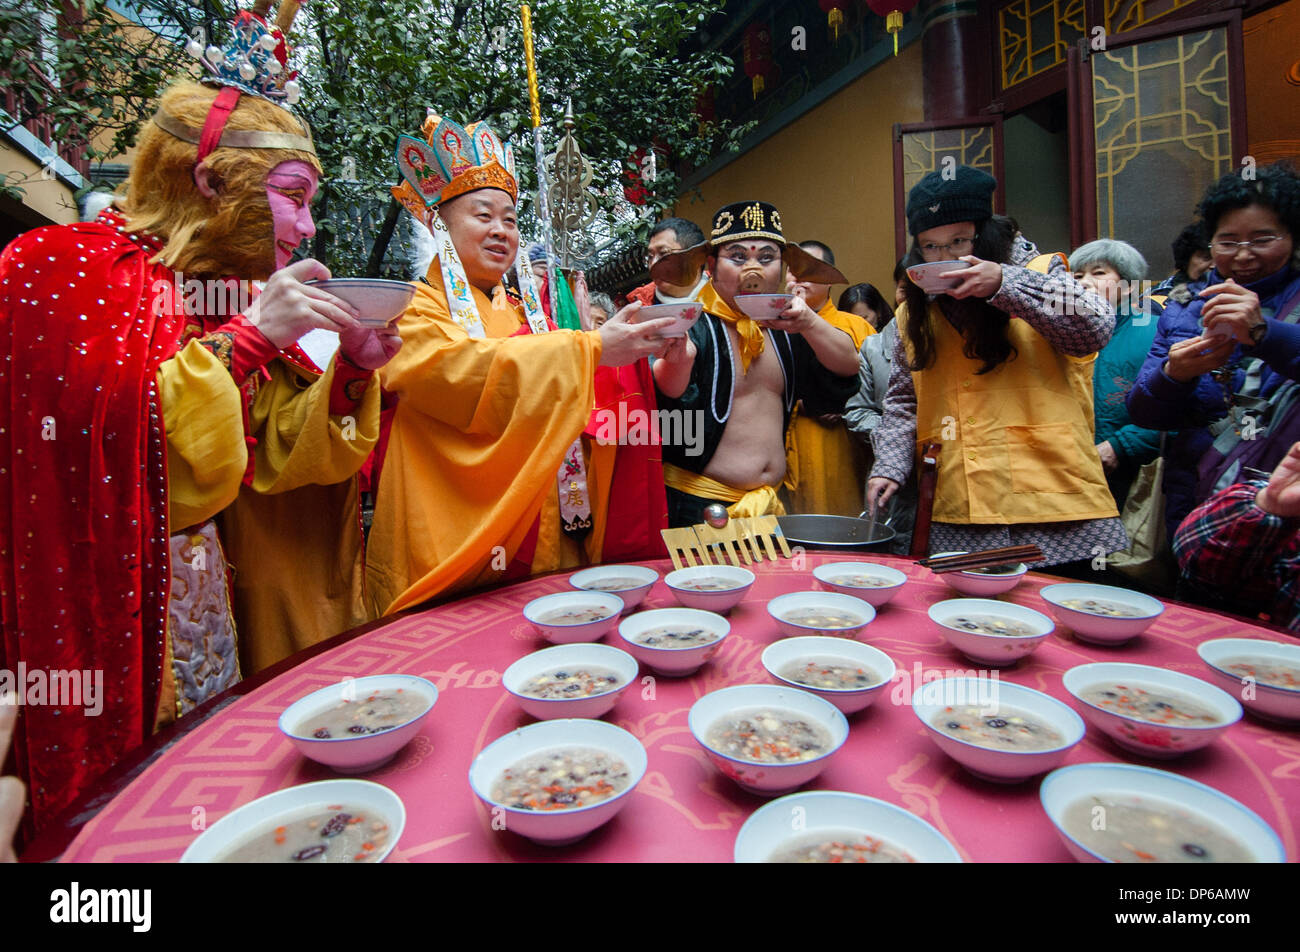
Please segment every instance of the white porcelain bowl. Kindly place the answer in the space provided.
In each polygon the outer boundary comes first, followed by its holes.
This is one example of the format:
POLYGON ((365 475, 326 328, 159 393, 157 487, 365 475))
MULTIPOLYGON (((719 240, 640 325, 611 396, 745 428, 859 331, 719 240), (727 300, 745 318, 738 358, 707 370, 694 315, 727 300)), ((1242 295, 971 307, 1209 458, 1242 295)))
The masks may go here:
MULTIPOLYGON (((1008 571, 991 572, 987 570, 982 570, 934 573, 956 592, 975 597, 987 597, 1002 594, 1015 588, 1024 579, 1029 567, 1024 563, 1017 563, 1008 571)), ((957 552, 935 554, 934 558, 962 554, 957 552)))
POLYGON ((624 608, 624 601, 615 594, 591 591, 558 592, 540 597, 529 602, 523 609, 524 616, 545 639, 555 644, 597 641, 613 628, 624 608), (558 611, 572 611, 587 608, 601 608, 608 613, 595 621, 567 624, 541 621, 543 617, 558 611))
POLYGON ((383 327, 391 323, 401 316, 415 293, 415 285, 409 282, 386 279, 358 278, 333 278, 326 280, 310 281, 306 283, 348 302, 359 312, 358 321, 365 326, 383 327))
POLYGON ((1128 641, 1145 631, 1164 611, 1164 605, 1157 599, 1145 594, 1117 587, 1087 583, 1059 583, 1042 587, 1039 595, 1052 606, 1052 613, 1060 623, 1070 628, 1081 641, 1099 644, 1118 644, 1128 641), (1066 607, 1062 602, 1076 599, 1097 599, 1121 603, 1141 612, 1137 617, 1118 617, 1098 615, 1066 607))
POLYGON ((738 310, 757 321, 775 320, 779 318, 781 313, 789 307, 794 295, 789 293, 748 293, 734 295, 735 304, 738 310))
POLYGON ((696 609, 668 608, 641 612, 626 618, 619 624, 618 635, 623 650, 658 673, 671 676, 691 675, 716 654, 730 631, 730 623, 718 614, 696 609), (690 647, 674 648, 653 646, 640 643, 635 638, 654 628, 668 625, 681 625, 705 629, 715 637, 707 644, 690 647))
POLYGON ((1182 812, 1224 828, 1242 842, 1258 862, 1285 862, 1285 850, 1276 832, 1259 816, 1243 804, 1209 786, 1173 773, 1146 767, 1117 763, 1085 763, 1060 768, 1047 776, 1040 786, 1040 802, 1069 852, 1080 862, 1111 862, 1067 832, 1064 825, 1065 814, 1072 805, 1087 798, 1100 797, 1130 804, 1140 803, 1174 807, 1182 812))
POLYGON ((917 862, 962 862, 954 846, 930 824, 908 811, 885 801, 857 794, 833 791, 807 791, 788 795, 764 804, 749 817, 738 832, 734 848, 734 860, 738 863, 768 863, 775 852, 806 839, 815 839, 821 830, 828 836, 852 834, 877 838, 906 852, 917 862))
POLYGON ((636 659, 618 648, 596 643, 574 643, 543 649, 529 654, 510 665, 502 675, 502 686, 514 697, 525 712, 542 720, 558 718, 594 718, 602 716, 613 708, 625 690, 636 680, 639 668, 636 659), (574 671, 592 667, 607 669, 620 679, 618 686, 596 694, 575 697, 541 698, 523 693, 523 689, 536 677, 563 670, 574 671))
POLYGON ((1041 613, 1010 602, 974 598, 945 600, 934 604, 928 610, 929 616, 939 628, 948 642, 973 661, 995 667, 1011 665, 1036 650, 1056 627, 1051 619, 1041 613), (972 616, 997 616, 1029 626, 1035 632, 1030 635, 1004 636, 972 631, 958 627, 960 619, 972 616))
POLYGON ((495 815, 504 819, 504 828, 545 845, 562 845, 576 841, 610 820, 625 806, 647 768, 646 752, 639 740, 627 731, 601 720, 589 719, 562 719, 543 721, 520 728, 495 740, 474 758, 469 771, 469 782, 474 792, 495 815), (491 796, 492 787, 505 770, 534 755, 552 748, 596 748, 621 759, 630 770, 630 784, 621 793, 593 805, 570 810, 538 811, 522 809, 494 801, 491 796))
POLYGON ((968 263, 957 260, 949 260, 917 264, 907 268, 907 275, 920 289, 928 294, 944 294, 957 283, 956 279, 946 277, 948 272, 971 267, 968 263))
POLYGON ((643 306, 637 313, 636 318, 637 323, 664 318, 672 318, 674 322, 658 333, 662 337, 684 337, 697 321, 703 310, 703 304, 699 302, 664 304, 643 306))
POLYGON ((254 800, 230 812, 208 828, 191 843, 179 861, 183 863, 206 863, 218 861, 219 857, 264 831, 269 832, 278 826, 336 807, 362 808, 387 824, 389 835, 384 845, 376 851, 374 862, 382 862, 397 844, 403 832, 406 816, 402 800, 389 788, 373 782, 355 779, 335 779, 304 784, 277 791, 254 800))
POLYGON ((887 688, 894 676, 896 669, 895 663, 888 655, 878 649, 860 642, 830 636, 805 636, 783 639, 773 643, 764 650, 761 659, 763 665, 772 677, 794 688, 808 692, 828 701, 843 713, 854 713, 871 705, 887 688), (821 688, 799 683, 780 674, 789 664, 811 662, 836 664, 857 667, 873 672, 878 680, 866 688, 821 688))
POLYGON ((961 677, 928 682, 915 691, 912 698, 913 711, 938 747, 979 778, 1001 783, 1017 783, 1060 766, 1070 750, 1082 740, 1086 731, 1084 721, 1068 705, 1044 693, 999 679, 961 677), (959 739, 939 729, 933 722, 944 714, 946 709, 968 705, 979 707, 990 716, 997 716, 1009 710, 1021 711, 1044 723, 1063 736, 1060 744, 1047 750, 1021 751, 989 748, 959 739))
POLYGON ((848 725, 844 715, 827 701, 801 690, 775 685, 739 685, 718 690, 702 696, 692 705, 688 717, 689 729, 712 763, 726 776, 751 793, 767 796, 788 792, 816 778, 847 739, 848 725), (706 738, 711 727, 726 715, 757 709, 778 709, 791 711, 818 724, 830 733, 831 742, 827 751, 811 759, 787 763, 763 763, 735 758, 721 753, 709 746, 706 738))
POLYGON ((1300 670, 1300 644, 1288 644, 1251 638, 1224 638, 1203 642, 1197 647, 1198 654, 1210 670, 1211 680, 1225 691, 1237 698, 1246 709, 1261 717, 1290 723, 1300 720, 1300 684, 1294 687, 1275 686, 1267 684, 1248 674, 1228 671, 1226 666, 1234 661, 1260 660, 1287 665, 1300 670))
POLYGON ((783 638, 815 635, 827 635, 850 639, 855 639, 876 616, 874 606, 860 598, 835 592, 810 591, 789 593, 775 597, 766 604, 768 612, 775 622, 783 638), (861 624, 840 628, 833 628, 790 621, 786 616, 790 613, 804 610, 820 610, 848 615, 861 619, 861 624))
POLYGON ((385 674, 345 680, 310 693, 289 705, 279 717, 278 727, 300 753, 341 773, 361 773, 373 770, 390 760, 418 731, 437 700, 438 691, 435 685, 423 678, 411 675, 385 674), (421 712, 399 726, 378 733, 328 738, 316 738, 300 731, 306 722, 345 702, 360 703, 375 692, 400 691, 412 693, 423 702, 421 712))
POLYGON ((655 570, 644 566, 625 564, 595 566, 573 573, 568 581, 575 589, 593 591, 605 591, 618 596, 624 603, 624 614, 633 610, 642 602, 659 577, 659 573, 655 570), (597 588, 602 583, 611 583, 617 580, 635 580, 637 584, 624 588, 597 588))
POLYGON ((836 562, 819 565, 813 569, 813 576, 828 590, 860 599, 877 608, 887 603, 900 591, 907 580, 906 574, 895 568, 873 562, 836 562), (836 583, 833 579, 848 575, 859 575, 872 576, 886 580, 889 584, 879 587, 857 586, 836 583))
POLYGON ((690 566, 671 572, 663 580, 679 603, 685 607, 720 613, 727 612, 742 600, 755 581, 754 572, 737 566, 721 565, 690 566), (704 591, 684 588, 682 584, 706 578, 717 578, 731 583, 731 587, 725 589, 704 591))
POLYGON ((1207 746, 1243 716, 1242 707, 1234 697, 1199 678, 1153 666, 1112 662, 1078 665, 1065 672, 1062 679, 1064 687, 1078 701, 1085 720, 1125 749, 1153 758, 1171 758, 1207 746), (1199 727, 1171 726, 1150 722, 1105 709, 1082 699, 1081 694, 1095 686, 1112 683, 1157 692, 1163 689, 1187 696, 1213 711, 1219 720, 1211 726, 1199 727))

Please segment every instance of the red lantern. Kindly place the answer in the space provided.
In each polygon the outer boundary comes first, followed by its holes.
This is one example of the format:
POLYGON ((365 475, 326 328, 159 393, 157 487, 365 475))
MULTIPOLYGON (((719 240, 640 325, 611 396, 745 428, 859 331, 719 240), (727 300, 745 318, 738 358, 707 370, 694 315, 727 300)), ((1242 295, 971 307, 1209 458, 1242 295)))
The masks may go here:
POLYGON ((844 12, 848 5, 850 0, 819 0, 819 8, 828 15, 828 26, 836 43, 838 42, 839 33, 843 26, 845 17, 844 12))
POLYGON ((917 0, 865 0, 866 4, 875 14, 886 18, 886 29, 893 36, 894 46, 894 56, 898 55, 898 33, 902 30, 904 14, 910 11, 916 4, 917 0))
POLYGON ((755 21, 748 26, 743 35, 743 55, 745 74, 751 78, 754 100, 765 89, 765 77, 772 75, 774 65, 772 57, 771 32, 767 23, 763 21, 755 21))
POLYGON ((652 170, 667 163, 670 151, 666 143, 656 138, 652 143, 654 154, 654 165, 647 163, 648 150, 639 146, 626 161, 628 165, 624 172, 625 182, 623 188, 624 196, 631 204, 639 206, 645 205, 653 195, 654 176, 652 170))

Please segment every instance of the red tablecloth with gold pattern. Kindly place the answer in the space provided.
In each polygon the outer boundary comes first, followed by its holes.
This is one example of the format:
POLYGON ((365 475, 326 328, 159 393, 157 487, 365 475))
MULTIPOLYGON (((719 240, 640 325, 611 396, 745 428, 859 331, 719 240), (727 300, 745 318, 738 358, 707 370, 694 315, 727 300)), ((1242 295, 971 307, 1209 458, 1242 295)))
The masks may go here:
MULTIPOLYGON (((556 849, 537 846, 509 831, 493 831, 490 814, 470 790, 466 773, 475 754, 500 735, 531 722, 500 685, 501 672, 518 657, 546 646, 521 615, 521 608, 538 595, 568 589, 567 574, 538 578, 398 619, 299 665, 216 714, 173 746, 85 826, 64 855, 63 861, 175 861, 194 838, 196 814, 211 824, 238 806, 285 787, 337 775, 299 755, 277 729, 277 717, 291 701, 344 677, 396 672, 419 675, 437 683, 441 696, 421 731, 388 765, 366 776, 400 794, 408 811, 407 826, 389 861, 728 861, 739 825, 766 800, 744 793, 709 764, 687 728, 688 710, 697 697, 727 685, 771 682, 760 662, 760 651, 779 636, 765 606, 777 594, 816 588, 811 568, 843 557, 811 552, 798 561, 757 565, 757 582, 730 615, 732 633, 712 662, 687 679, 656 678, 652 690, 632 686, 606 718, 636 735, 648 750, 649 770, 618 817, 577 844, 556 849)), ((804 789, 855 791, 902 806, 935 825, 970 861, 1066 861, 1070 858, 1038 802, 1038 780, 1008 787, 977 780, 936 748, 907 704, 920 670, 968 671, 977 667, 948 646, 925 613, 933 602, 958 596, 928 570, 904 560, 871 555, 860 558, 893 565, 908 573, 909 581, 859 637, 893 657, 900 677, 870 709, 850 717, 850 737, 818 779, 804 789)), ((1278 728, 1248 715, 1209 747, 1170 762, 1148 762, 1214 786, 1258 812, 1279 834, 1290 862, 1300 858, 1294 821, 1300 816, 1300 731, 1278 728)), ((1192 608, 1170 605, 1148 632, 1127 645, 1111 649, 1080 643, 1062 626, 1033 654, 1000 676, 1069 701, 1060 677, 1071 666, 1091 661, 1118 660, 1155 665, 1201 677, 1206 671, 1194 648, 1209 638, 1232 636, 1285 640, 1286 636, 1192 608)), ((1091 729, 1066 763, 1137 760, 1091 729)), ((1031 574, 1004 599, 1049 612, 1037 591, 1051 580, 1031 574)), ((651 591, 642 609, 676 604, 661 580, 651 591)), ((647 563, 665 573, 670 564, 647 563)))

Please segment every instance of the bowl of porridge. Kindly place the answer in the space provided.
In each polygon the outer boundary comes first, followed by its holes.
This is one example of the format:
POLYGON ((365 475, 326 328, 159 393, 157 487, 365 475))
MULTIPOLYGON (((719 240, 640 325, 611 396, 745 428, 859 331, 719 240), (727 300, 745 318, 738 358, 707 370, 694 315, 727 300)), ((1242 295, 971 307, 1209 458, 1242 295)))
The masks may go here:
POLYGON ((685 607, 720 613, 726 612, 739 603, 754 583, 755 579, 753 572, 737 566, 705 565, 688 567, 668 573, 664 578, 665 583, 679 603, 685 607))
POLYGON ((730 631, 730 623, 718 614, 697 609, 668 608, 641 612, 626 618, 619 624, 618 633, 621 647, 634 658, 660 674, 671 676, 684 676, 694 673, 717 653, 730 631))
POLYGON ((830 791, 805 791, 784 796, 761 806, 743 824, 734 843, 734 861, 738 863, 926 863, 963 861, 954 846, 930 824, 908 811, 885 801, 853 793, 830 791), (792 818, 798 816, 801 821, 799 829, 792 829, 792 818))
POLYGON ((809 591, 783 594, 769 601, 767 605, 768 612, 775 622, 782 637, 794 637, 814 635, 831 635, 854 640, 876 616, 875 608, 864 599, 835 592, 809 591))
POLYGON ((734 296, 735 307, 755 321, 765 321, 779 319, 781 313, 791 305, 794 295, 790 293, 739 293, 734 296))
POLYGON ((337 779, 299 785, 269 794, 237 808, 211 825, 188 846, 181 858, 182 863, 260 862, 271 863, 381 863, 396 845, 402 833, 407 815, 399 795, 379 784, 357 779, 337 779))
MULTIPOLYGON (((495 740, 476 756, 469 769, 469 782, 476 796, 504 823, 504 829, 545 845, 563 845, 575 842, 613 818, 625 805, 647 769, 646 749, 631 733, 604 721, 592 719, 560 719, 539 722, 516 730, 495 740)), ((499 835, 500 824, 494 824, 490 835, 499 835)))
POLYGON ((1098 644, 1118 644, 1128 641, 1145 631, 1164 611, 1164 605, 1154 597, 1118 587, 1085 583, 1058 583, 1043 587, 1039 594, 1052 608, 1052 612, 1060 623, 1068 627, 1082 641, 1098 644))
MULTIPOLYGON (((1005 593, 1015 588, 1024 578, 1029 570, 1026 563, 1005 563, 973 570, 938 573, 938 577, 944 581, 949 587, 962 594, 977 597, 988 597, 1005 593)), ((933 558, 963 554, 963 552, 947 552, 936 554, 933 558)))
POLYGON ((1224 638, 1203 642, 1197 647, 1198 654, 1210 671, 1212 681, 1239 700, 1244 707, 1257 716, 1288 723, 1300 721, 1300 644, 1289 644, 1250 638, 1224 638))
POLYGON ((341 773, 361 773, 376 769, 388 761, 415 736, 439 696, 436 686, 424 678, 410 675, 386 674, 345 680, 310 693, 289 705, 280 715, 278 727, 300 753, 341 773))
POLYGON ((952 677, 923 684, 912 696, 913 711, 938 747, 972 773, 982 779, 1000 783, 1016 783, 1056 768, 1087 732, 1083 720, 1068 705, 1044 693, 1016 684, 993 678, 952 677))
POLYGON ((710 760, 721 772, 749 792, 764 796, 789 792, 819 776, 848 737, 848 724, 843 714, 830 703, 807 692, 785 686, 765 685, 741 685, 716 690, 696 700, 688 716, 689 729, 710 760))
POLYGON ((906 574, 895 568, 871 562, 835 562, 819 565, 813 569, 813 574, 819 583, 830 591, 858 598, 877 608, 887 603, 901 590, 907 579, 906 574))
POLYGON ((625 690, 637 679, 638 667, 636 659, 618 648, 596 643, 575 643, 547 648, 529 654, 510 665, 502 674, 502 684, 525 712, 539 719, 600 717, 611 710, 625 690))
POLYGON ((660 576, 656 570, 644 566, 615 564, 592 567, 573 573, 568 580, 574 589, 611 593, 624 600, 624 615, 639 606, 660 576))
POLYGON ((804 636, 779 640, 766 648, 761 657, 762 664, 772 677, 788 685, 808 692, 828 701, 843 713, 854 713, 871 705, 891 682, 896 670, 893 660, 883 651, 860 642, 825 636, 804 636))
POLYGON ((1285 851, 1279 836, 1260 816, 1238 801, 1205 784, 1166 771, 1122 763, 1085 763, 1059 768, 1042 781, 1039 800, 1067 849, 1079 862, 1146 863, 1185 863, 1286 862, 1285 851))
POLYGON ((1011 665, 1035 651, 1056 627, 1051 619, 1039 612, 1013 603, 989 599, 952 599, 935 603, 927 612, 948 642, 973 661, 994 667, 1011 665))
POLYGON ((623 600, 612 592, 585 591, 563 592, 542 596, 529 602, 523 609, 523 615, 546 640, 556 644, 597 641, 614 627, 625 606, 623 600))
POLYGON ((1152 758, 1172 758, 1208 745, 1243 716, 1242 706, 1233 696, 1199 678, 1153 666, 1112 662, 1079 665, 1066 671, 1062 679, 1064 687, 1079 702, 1085 721, 1127 750, 1152 758))

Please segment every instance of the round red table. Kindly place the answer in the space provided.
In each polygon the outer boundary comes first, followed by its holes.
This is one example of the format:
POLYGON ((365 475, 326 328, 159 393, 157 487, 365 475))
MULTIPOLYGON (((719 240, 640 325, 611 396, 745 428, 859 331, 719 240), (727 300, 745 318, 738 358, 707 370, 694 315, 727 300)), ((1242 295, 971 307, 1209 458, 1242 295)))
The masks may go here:
MULTIPOLYGON (((796 560, 754 565, 758 580, 730 616, 732 634, 712 661, 693 676, 632 685, 606 719, 637 735, 648 751, 648 771, 618 817, 577 844, 556 849, 537 846, 511 832, 492 830, 491 815, 471 791, 466 777, 472 757, 501 734, 532 722, 500 685, 501 673, 514 660, 546 645, 522 617, 521 608, 539 595, 568 589, 567 574, 537 578, 402 617, 305 661, 227 706, 181 738, 85 825, 62 857, 64 862, 175 861, 203 827, 255 798, 292 785, 338 776, 298 754, 276 728, 284 707, 311 691, 349 676, 396 672, 423 676, 436 684, 441 696, 421 731, 388 765, 365 776, 399 793, 408 809, 407 826, 389 861, 729 861, 739 825, 765 800, 742 791, 710 765, 686 726, 689 707, 703 694, 732 684, 772 682, 759 662, 762 649, 779 636, 765 606, 776 594, 817 588, 811 568, 845 556, 809 552, 796 560)), ((1068 861, 1070 857, 1039 804, 1037 779, 1012 787, 980 781, 966 772, 933 745, 908 704, 923 670, 968 672, 980 667, 949 648, 925 613, 931 603, 956 596, 936 575, 910 561, 872 554, 856 559, 894 565, 910 577, 902 590, 858 637, 891 655, 899 669, 895 682, 871 708, 849 717, 851 736, 820 776, 805 788, 858 792, 902 806, 935 825, 970 861, 1068 861)), ((1129 761, 1174 771, 1214 787, 1254 809, 1279 834, 1290 862, 1300 858, 1293 819, 1300 815, 1300 734, 1247 715, 1209 747, 1173 761, 1145 761, 1128 754, 1091 729, 1065 762, 1129 761)), ((1200 641, 1228 636, 1286 640, 1286 636, 1195 608, 1172 604, 1146 633, 1123 647, 1107 648, 1080 643, 1062 626, 1033 654, 999 676, 1071 702, 1060 681, 1065 669, 1090 661, 1123 660, 1203 676, 1206 670, 1194 651, 1200 641)), ((1052 580, 1031 574, 1004 599, 1049 613, 1037 590, 1052 580)), ((660 580, 641 608, 669 607, 676 602, 660 580)), ((651 562, 662 574, 672 567, 666 562, 651 562)))

